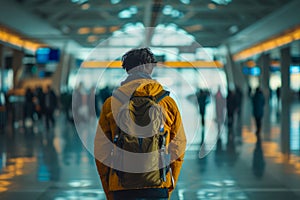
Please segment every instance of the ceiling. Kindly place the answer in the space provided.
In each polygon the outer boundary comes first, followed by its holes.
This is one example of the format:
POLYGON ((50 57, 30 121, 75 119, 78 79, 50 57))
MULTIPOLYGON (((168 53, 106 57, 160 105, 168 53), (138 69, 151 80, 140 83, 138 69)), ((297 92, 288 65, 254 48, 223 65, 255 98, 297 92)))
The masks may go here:
POLYGON ((51 45, 56 45, 73 44, 74 48, 81 47, 86 47, 91 48, 98 44, 99 42, 108 38, 117 30, 122 30, 126 24, 130 23, 137 24, 143 24, 144 27, 154 27, 160 24, 166 25, 171 24, 175 24, 178 29, 183 29, 194 37, 196 42, 205 47, 218 47, 230 42, 241 33, 250 28, 255 26, 258 22, 273 14, 278 12, 293 0, 212 0, 145 0, 141 1, 127 0, 50 0, 12 0, 1 3, 0 14, 0 23, 9 28, 23 35, 24 38, 34 39, 45 42, 51 45))

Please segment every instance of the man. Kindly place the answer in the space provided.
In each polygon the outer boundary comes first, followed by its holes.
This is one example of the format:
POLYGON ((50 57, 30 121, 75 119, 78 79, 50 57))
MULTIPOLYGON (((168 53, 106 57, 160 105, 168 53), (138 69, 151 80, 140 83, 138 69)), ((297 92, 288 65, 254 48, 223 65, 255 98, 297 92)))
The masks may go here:
POLYGON ((53 128, 55 124, 55 120, 53 115, 55 110, 57 106, 57 97, 53 89, 52 89, 49 84, 47 87, 47 90, 45 94, 45 104, 44 102, 45 110, 45 115, 46 125, 47 131, 50 127, 50 123, 51 121, 53 128))
POLYGON ((256 125, 256 132, 257 140, 259 141, 261 139, 260 135, 261 129, 261 125, 264 112, 265 99, 263 94, 260 88, 258 87, 257 86, 255 93, 252 98, 253 110, 253 115, 255 119, 256 125))
POLYGON ((199 89, 199 91, 197 93, 197 98, 199 106, 200 113, 201 119, 201 123, 204 130, 205 122, 206 106, 209 102, 209 96, 208 91, 204 91, 203 89, 199 89))
POLYGON ((221 92, 221 89, 219 85, 216 95, 215 93, 215 101, 216 119, 218 130, 218 134, 222 133, 221 132, 221 126, 224 124, 225 120, 225 112, 226 104, 226 100, 223 96, 221 92))
MULTIPOLYGON (((135 170, 141 166, 140 158, 140 154, 133 154, 137 156, 132 158, 128 162, 131 168, 123 169, 119 166, 117 161, 123 160, 127 158, 114 159, 113 152, 116 146, 113 142, 118 136, 118 129, 116 117, 120 109, 125 104, 121 100, 120 95, 127 96, 129 101, 133 95, 140 97, 156 97, 164 91, 162 85, 151 78, 152 71, 156 64, 155 57, 148 47, 147 48, 134 49, 126 53, 122 58, 122 67, 126 70, 128 77, 122 82, 120 87, 104 102, 101 112, 95 139, 95 147, 94 152, 97 168, 107 199, 111 200, 124 199, 168 199, 175 187, 183 161, 184 153, 186 145, 186 139, 179 111, 175 102, 170 96, 163 97, 157 104, 161 107, 164 112, 165 116, 162 129, 166 136, 166 148, 170 157, 168 166, 170 166, 168 171, 166 171, 165 178, 161 180, 160 184, 145 186, 142 184, 129 187, 122 185, 123 180, 118 174, 123 171, 129 171, 136 175, 145 174, 141 171, 135 170)), ((165 166, 155 166, 162 171, 165 166)), ((127 118, 118 123, 128 120, 127 118)))

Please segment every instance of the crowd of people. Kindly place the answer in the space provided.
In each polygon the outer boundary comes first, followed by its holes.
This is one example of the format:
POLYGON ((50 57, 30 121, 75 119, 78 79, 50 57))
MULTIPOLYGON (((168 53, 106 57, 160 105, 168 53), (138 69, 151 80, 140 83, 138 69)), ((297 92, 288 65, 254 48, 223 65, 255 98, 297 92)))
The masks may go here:
POLYGON ((58 105, 58 101, 57 96, 53 89, 49 86, 48 85, 45 91, 40 87, 38 87, 34 90, 30 88, 27 88, 25 92, 24 99, 24 107, 23 111, 24 116, 23 117, 25 125, 26 126, 32 126, 32 123, 37 120, 44 119, 45 121, 45 125, 47 129, 54 126, 55 124, 54 112, 58 105))
MULTIPOLYGON (((201 124, 204 130, 205 126, 206 105, 210 103, 210 98, 214 98, 215 102, 215 120, 218 129, 218 133, 220 133, 223 126, 226 126, 228 131, 228 141, 233 141, 235 136, 235 132, 238 133, 238 129, 241 133, 242 119, 242 110, 243 94, 242 90, 238 87, 234 88, 236 90, 228 89, 226 97, 221 91, 222 88, 218 87, 217 91, 212 97, 208 90, 203 89, 199 89, 196 94, 198 103, 201 120, 201 124)), ((263 114, 264 114, 265 98, 263 93, 259 86, 255 90, 254 94, 251 93, 250 97, 251 101, 252 113, 255 123, 256 128, 255 133, 259 141, 261 138, 260 134, 261 130, 263 114)))
POLYGON ((107 86, 100 89, 93 87, 87 90, 81 82, 74 90, 70 89, 63 89, 60 94, 56 93, 50 85, 43 88, 39 86, 35 88, 31 87, 24 88, 24 92, 0 92, 0 124, 4 131, 6 126, 10 124, 16 128, 14 124, 21 122, 23 122, 16 127, 22 127, 29 128, 34 126, 35 122, 42 122, 46 129, 49 129, 55 126, 56 118, 55 114, 58 110, 62 112, 68 122, 74 123, 74 118, 73 120, 74 112, 82 118, 79 120, 85 121, 89 119, 89 116, 99 117, 100 112, 100 108, 104 102, 111 94, 112 89, 107 86), (72 104, 75 103, 74 109, 72 109, 72 104), (92 103, 91 99, 95 99, 92 103), (96 105, 93 107, 90 105, 96 105))
MULTIPOLYGON (((72 100, 73 106, 73 115, 76 119, 74 120, 77 122, 85 122, 89 120, 91 118, 99 117, 100 113, 100 109, 105 100, 112 94, 112 89, 108 86, 98 89, 96 87, 92 87, 88 89, 84 86, 82 82, 80 82, 73 92, 72 100)), ((71 104, 66 104, 69 105, 71 104)), ((70 109, 69 107, 68 110, 70 109)))

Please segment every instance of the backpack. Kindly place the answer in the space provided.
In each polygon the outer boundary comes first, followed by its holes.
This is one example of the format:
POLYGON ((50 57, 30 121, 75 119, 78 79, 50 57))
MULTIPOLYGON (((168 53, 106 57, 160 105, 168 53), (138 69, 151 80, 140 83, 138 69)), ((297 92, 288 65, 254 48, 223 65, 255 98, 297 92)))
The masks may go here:
POLYGON ((112 154, 113 154, 114 165, 119 167, 113 167, 113 173, 116 173, 122 186, 127 189, 134 188, 140 188, 158 186, 162 184, 162 182, 166 181, 166 175, 169 170, 170 156, 167 152, 166 147, 166 140, 167 134, 164 130, 164 118, 162 107, 157 103, 166 96, 168 96, 170 92, 164 90, 155 96, 136 96, 135 91, 128 100, 124 103, 125 94, 118 90, 118 92, 113 95, 123 104, 120 108, 116 118, 117 128, 115 136, 113 140, 115 147, 112 154), (122 96, 123 100, 119 97, 122 96))

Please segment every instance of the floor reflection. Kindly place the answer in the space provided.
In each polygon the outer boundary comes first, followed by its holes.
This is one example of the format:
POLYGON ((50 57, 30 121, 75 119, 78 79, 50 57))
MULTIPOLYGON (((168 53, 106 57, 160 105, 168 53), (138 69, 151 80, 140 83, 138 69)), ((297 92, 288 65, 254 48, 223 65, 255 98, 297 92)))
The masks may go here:
POLYGON ((254 149, 253 153, 253 157, 252 168, 253 172, 256 177, 262 178, 263 175, 265 170, 265 162, 263 152, 262 145, 260 140, 259 139, 256 143, 255 149, 254 149))
MULTIPOLYGON (((177 187, 173 194, 172 199, 176 200, 191 199, 247 199, 251 200, 268 199, 300 199, 300 150, 299 124, 300 118, 300 105, 298 102, 291 105, 290 114, 290 135, 288 141, 281 137, 281 123, 278 119, 283 115, 270 116, 270 132, 263 131, 261 141, 257 141, 254 130, 254 123, 251 117, 251 112, 243 112, 243 126, 231 129, 225 128, 218 134, 216 127, 210 127, 210 129, 204 129, 200 127, 195 138, 188 146, 182 170, 177 187), (288 142, 290 147, 289 152, 282 151, 282 142, 288 142), (216 139, 216 143, 211 143, 212 139, 216 139)), ((31 127, 19 127, 15 130, 8 128, 6 134, 0 134, 0 199, 53 199, 57 200, 66 199, 105 199, 96 171, 93 157, 88 150, 92 150, 91 140, 94 136, 90 125, 82 135, 78 135, 74 124, 64 120, 64 115, 58 115, 56 126, 45 132, 42 122, 37 122, 31 127), (83 144, 81 140, 85 140, 87 145, 83 144)), ((277 107, 272 104, 270 108, 270 114, 279 112, 277 107)), ((215 122, 207 122, 213 125, 215 122)))

